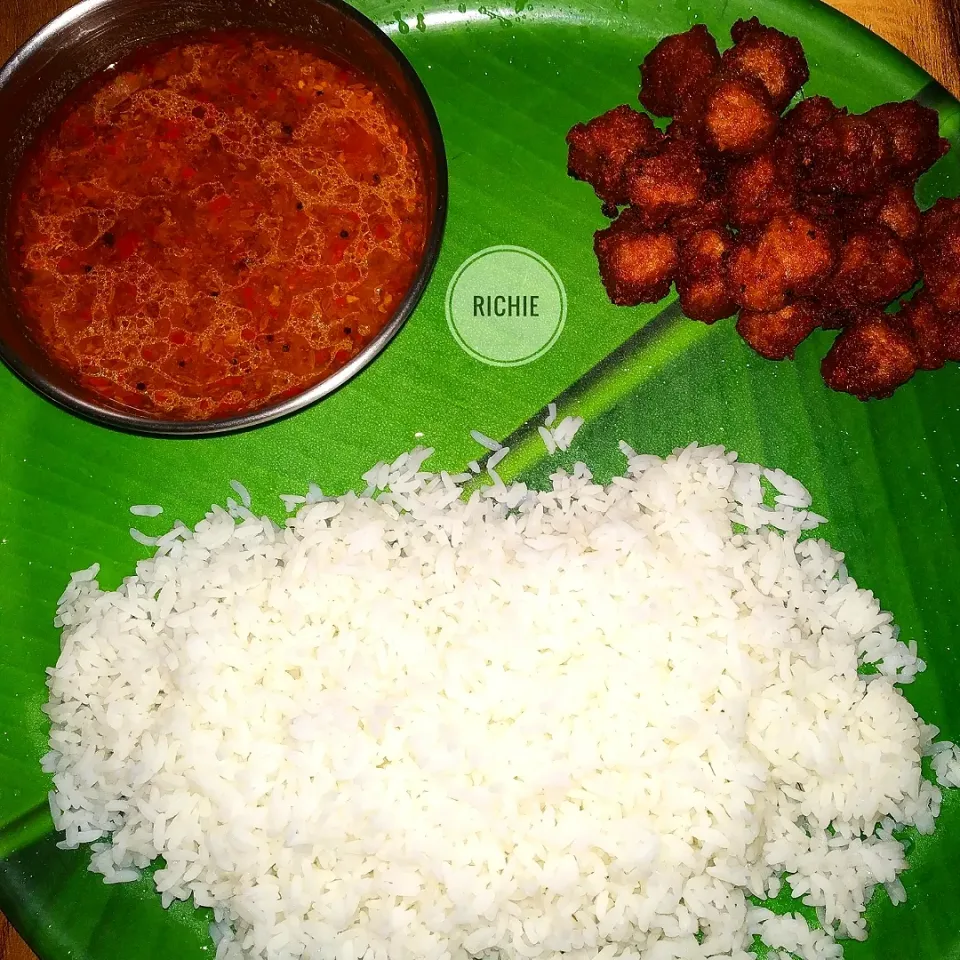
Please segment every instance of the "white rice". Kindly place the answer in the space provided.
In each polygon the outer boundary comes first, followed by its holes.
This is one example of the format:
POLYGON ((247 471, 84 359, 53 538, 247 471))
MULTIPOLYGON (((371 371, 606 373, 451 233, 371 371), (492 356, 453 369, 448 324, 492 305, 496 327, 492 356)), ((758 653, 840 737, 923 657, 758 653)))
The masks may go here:
POLYGON ((553 455, 557 449, 557 445, 552 432, 548 428, 545 424, 541 426, 538 426, 538 431, 542 439, 547 450, 548 455, 553 455))
POLYGON ((931 833, 942 793, 921 776, 920 755, 928 754, 942 786, 959 781, 960 754, 920 720, 897 688, 924 668, 869 591, 858 588, 828 543, 799 536, 816 523, 800 486, 716 448, 688 447, 665 459, 636 455, 624 444, 629 470, 603 488, 580 463, 543 493, 497 483, 461 500, 456 477, 421 471, 426 451, 414 450, 364 476, 372 495, 325 498, 316 487, 285 525, 215 507, 193 531, 177 527, 115 592, 99 589, 97 564, 73 576, 57 608, 63 653, 49 673, 51 808, 66 849, 93 841, 92 868, 110 882, 130 882, 160 854, 166 864, 152 876, 165 905, 186 897, 213 908, 218 959, 459 960, 489 956, 583 960, 749 960, 755 933, 780 957, 836 960, 836 936, 865 937, 864 906, 879 883, 896 902, 906 896, 897 876, 907 864, 894 831, 907 824, 931 833), (750 899, 776 896, 782 883, 820 914, 822 929, 811 930, 799 915, 776 916, 750 899), (763 504, 762 476, 791 502, 763 504))
POLYGON ((251 496, 247 488, 238 480, 231 480, 230 485, 241 499, 243 506, 249 509, 252 503, 251 496))
POLYGON ((154 546, 158 543, 158 538, 149 536, 143 533, 139 530, 135 528, 130 528, 129 531, 130 536, 138 543, 145 546, 154 546))
POLYGON ((155 517, 163 514, 163 507, 159 505, 138 504, 129 506, 129 511, 132 515, 144 517, 155 517))
POLYGON ((488 472, 496 468, 497 465, 509 454, 510 448, 505 446, 502 446, 488 458, 486 465, 488 472))
POLYGON ((931 745, 932 759, 931 763, 933 771, 939 785, 943 787, 960 787, 960 748, 947 742, 941 742, 931 745))
POLYGON ((560 450, 568 450, 576 434, 584 422, 582 417, 567 416, 563 419, 558 426, 553 429, 553 435, 557 445, 560 450))
POLYGON ((797 480, 779 469, 768 469, 763 471, 764 476, 778 492, 775 501, 778 506, 789 506, 799 508, 809 507, 812 502, 812 498, 808 490, 797 480))
POLYGON ((497 441, 475 430, 471 430, 471 437, 479 444, 489 450, 496 451, 500 449, 502 445, 497 441))
POLYGON ((551 403, 548 408, 548 414, 543 424, 537 428, 547 450, 548 455, 553 455, 557 450, 566 451, 570 447, 575 436, 584 422, 582 417, 567 416, 556 426, 552 427, 557 415, 556 405, 551 403))

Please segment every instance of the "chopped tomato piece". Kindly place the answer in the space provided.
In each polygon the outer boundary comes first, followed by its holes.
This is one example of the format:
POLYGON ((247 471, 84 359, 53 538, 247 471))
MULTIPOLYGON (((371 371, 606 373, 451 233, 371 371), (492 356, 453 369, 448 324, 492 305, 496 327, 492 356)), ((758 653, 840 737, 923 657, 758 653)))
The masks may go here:
POLYGON ((231 205, 232 201, 228 195, 222 194, 210 202, 207 208, 212 214, 217 215, 224 213, 231 205))

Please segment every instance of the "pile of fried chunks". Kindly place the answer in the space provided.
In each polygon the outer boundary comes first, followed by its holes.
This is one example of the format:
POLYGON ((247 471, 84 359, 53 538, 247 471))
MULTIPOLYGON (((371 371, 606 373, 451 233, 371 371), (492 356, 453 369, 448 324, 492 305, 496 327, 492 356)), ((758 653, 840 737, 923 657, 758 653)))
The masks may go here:
POLYGON ((569 132, 569 174, 592 185, 612 223, 594 236, 602 280, 613 304, 656 303, 675 284, 686 316, 708 323, 737 314, 737 331, 756 352, 769 359, 786 359, 816 327, 841 331, 820 366, 827 386, 865 399, 886 397, 917 372, 960 360, 960 200, 942 199, 922 214, 915 199, 915 181, 947 151, 935 112, 913 101, 883 104, 857 116, 822 96, 808 97, 783 113, 810 75, 801 42, 753 19, 736 23, 731 31, 733 45, 722 54, 705 25, 663 39, 642 62, 639 102, 652 114, 673 119, 662 133, 647 115, 623 104, 569 132), (921 281, 925 284, 895 312, 884 311, 921 281))

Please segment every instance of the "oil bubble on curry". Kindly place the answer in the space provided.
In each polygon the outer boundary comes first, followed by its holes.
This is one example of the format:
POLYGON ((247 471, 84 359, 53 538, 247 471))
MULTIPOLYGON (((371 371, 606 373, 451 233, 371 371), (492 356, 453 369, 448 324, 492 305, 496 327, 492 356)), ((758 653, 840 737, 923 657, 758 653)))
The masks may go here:
POLYGON ((264 407, 320 382, 358 353, 391 319, 415 277, 424 249, 428 221, 423 173, 410 132, 381 91, 356 72, 293 41, 247 30, 170 40, 147 48, 83 84, 61 107, 27 154, 16 184, 11 218, 10 273, 22 313, 34 339, 81 385, 113 403, 161 420, 194 420, 229 416, 264 407))

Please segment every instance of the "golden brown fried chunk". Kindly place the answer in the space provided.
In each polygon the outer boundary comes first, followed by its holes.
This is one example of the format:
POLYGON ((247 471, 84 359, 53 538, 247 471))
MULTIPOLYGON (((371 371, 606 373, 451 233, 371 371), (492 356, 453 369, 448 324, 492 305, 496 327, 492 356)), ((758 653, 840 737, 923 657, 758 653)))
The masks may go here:
POLYGON ((782 135, 799 144, 808 142, 818 130, 830 120, 847 113, 846 109, 836 106, 829 98, 822 96, 813 96, 802 100, 783 116, 782 135))
POLYGON ((957 319, 952 318, 937 308, 926 290, 921 290, 912 300, 902 305, 902 309, 890 321, 906 332, 912 339, 916 349, 919 369, 928 370, 940 369, 949 358, 950 336, 957 319))
POLYGON ((804 214, 795 211, 775 216, 768 224, 756 230, 744 232, 729 257, 729 272, 732 292, 739 305, 748 309, 762 311, 778 310, 784 307, 790 297, 808 296, 831 274, 835 261, 834 239, 826 225, 804 214))
POLYGON ((610 299, 614 304, 626 306, 655 302, 666 296, 675 277, 678 264, 678 252, 676 240, 665 230, 648 230, 640 218, 627 209, 609 227, 594 234, 594 246, 604 286, 610 299))
POLYGON ((888 397, 901 385, 909 380, 917 369, 917 351, 910 336, 878 309, 870 309, 861 313, 853 323, 842 331, 821 363, 821 371, 825 384, 835 390, 850 393, 862 400, 873 398, 880 399, 888 397))
MULTIPOLYGON (((813 164, 816 153, 814 140, 819 130, 833 119, 846 115, 846 109, 838 107, 828 98, 821 96, 815 96, 804 99, 784 115, 780 129, 782 139, 792 146, 798 172, 805 172, 813 164)), ((814 192, 806 202, 822 207, 827 198, 814 192)), ((825 215, 831 212, 818 209, 813 213, 825 215)))
POLYGON ((922 235, 925 242, 933 239, 942 232, 960 221, 960 198, 941 197, 934 205, 922 214, 922 235))
POLYGON ((724 53, 721 59, 721 70, 728 75, 752 77, 761 83, 769 95, 775 110, 779 112, 785 108, 794 95, 809 78, 809 70, 800 41, 777 30, 763 25, 755 17, 748 20, 737 20, 730 32, 735 44, 724 53))
POLYGON ((571 177, 588 182, 594 189, 598 197, 607 205, 622 205, 627 202, 624 190, 624 172, 627 161, 634 155, 653 152, 659 146, 662 136, 648 117, 625 105, 621 105, 585 123, 578 123, 569 132, 566 139, 569 146, 568 171, 571 177))
POLYGON ((891 146, 891 165, 894 176, 909 180, 915 180, 949 150, 949 142, 939 136, 939 120, 937 112, 911 100, 900 103, 893 102, 880 105, 867 112, 865 117, 878 125, 885 131, 891 146))
POLYGON ((960 312, 960 199, 941 198, 927 211, 922 215, 921 236, 919 247, 919 260, 929 294, 938 307, 948 313, 960 312))
POLYGON ((723 157, 746 156, 760 151, 772 141, 777 131, 779 116, 762 84, 750 77, 721 77, 712 84, 704 98, 702 122, 699 127, 699 134, 704 144, 723 157))
POLYGON ((649 227, 660 225, 669 217, 695 206, 702 198, 707 184, 708 174, 694 143, 683 139, 669 138, 656 155, 637 158, 628 165, 625 175, 625 192, 633 210, 644 218, 649 227))
POLYGON ((796 169, 794 153, 791 144, 781 138, 761 153, 731 165, 726 178, 730 223, 738 229, 760 226, 775 215, 788 212, 795 208, 796 194, 796 169))
POLYGON ((715 72, 720 62, 720 55, 715 40, 704 25, 698 24, 686 32, 666 37, 658 43, 642 62, 640 69, 642 84, 638 100, 652 113, 661 116, 674 116, 689 98, 700 89, 715 72))
POLYGON ((917 264, 902 241, 888 228, 880 224, 852 228, 840 241, 836 269, 819 294, 825 304, 846 308, 869 305, 880 306, 886 305, 913 286, 919 275, 917 264))
MULTIPOLYGON (((841 197, 831 200, 835 216, 852 224, 880 224, 892 230, 911 251, 919 236, 921 221, 920 210, 915 198, 913 187, 905 183, 893 183, 876 194, 866 197, 841 197)), ((811 199, 821 196, 813 194, 811 199)))
POLYGON ((877 221, 887 227, 910 248, 919 237, 921 221, 920 209, 916 201, 913 188, 902 182, 890 186, 881 196, 882 202, 876 217, 877 221))
POLYGON ((740 312, 736 327, 737 331, 750 347, 763 357, 772 360, 792 358, 797 347, 814 329, 821 325, 822 315, 820 306, 808 300, 797 300, 776 311, 760 311, 744 310, 740 312))
POLYGON ((713 195, 709 183, 707 191, 707 198, 693 207, 685 210, 671 217, 667 222, 667 228, 681 243, 699 231, 713 228, 723 228, 728 221, 727 204, 721 195, 713 195))
POLYGON ((807 144, 801 149, 800 164, 806 187, 814 192, 843 194, 860 196, 875 193, 891 180, 891 148, 888 138, 880 125, 861 116, 839 115, 826 122, 815 131, 807 144))
POLYGON ((693 234, 681 245, 679 270, 676 283, 682 309, 689 318, 711 324, 719 319, 730 316, 736 311, 736 306, 730 294, 725 260, 732 245, 732 238, 724 227, 704 229, 693 234))

